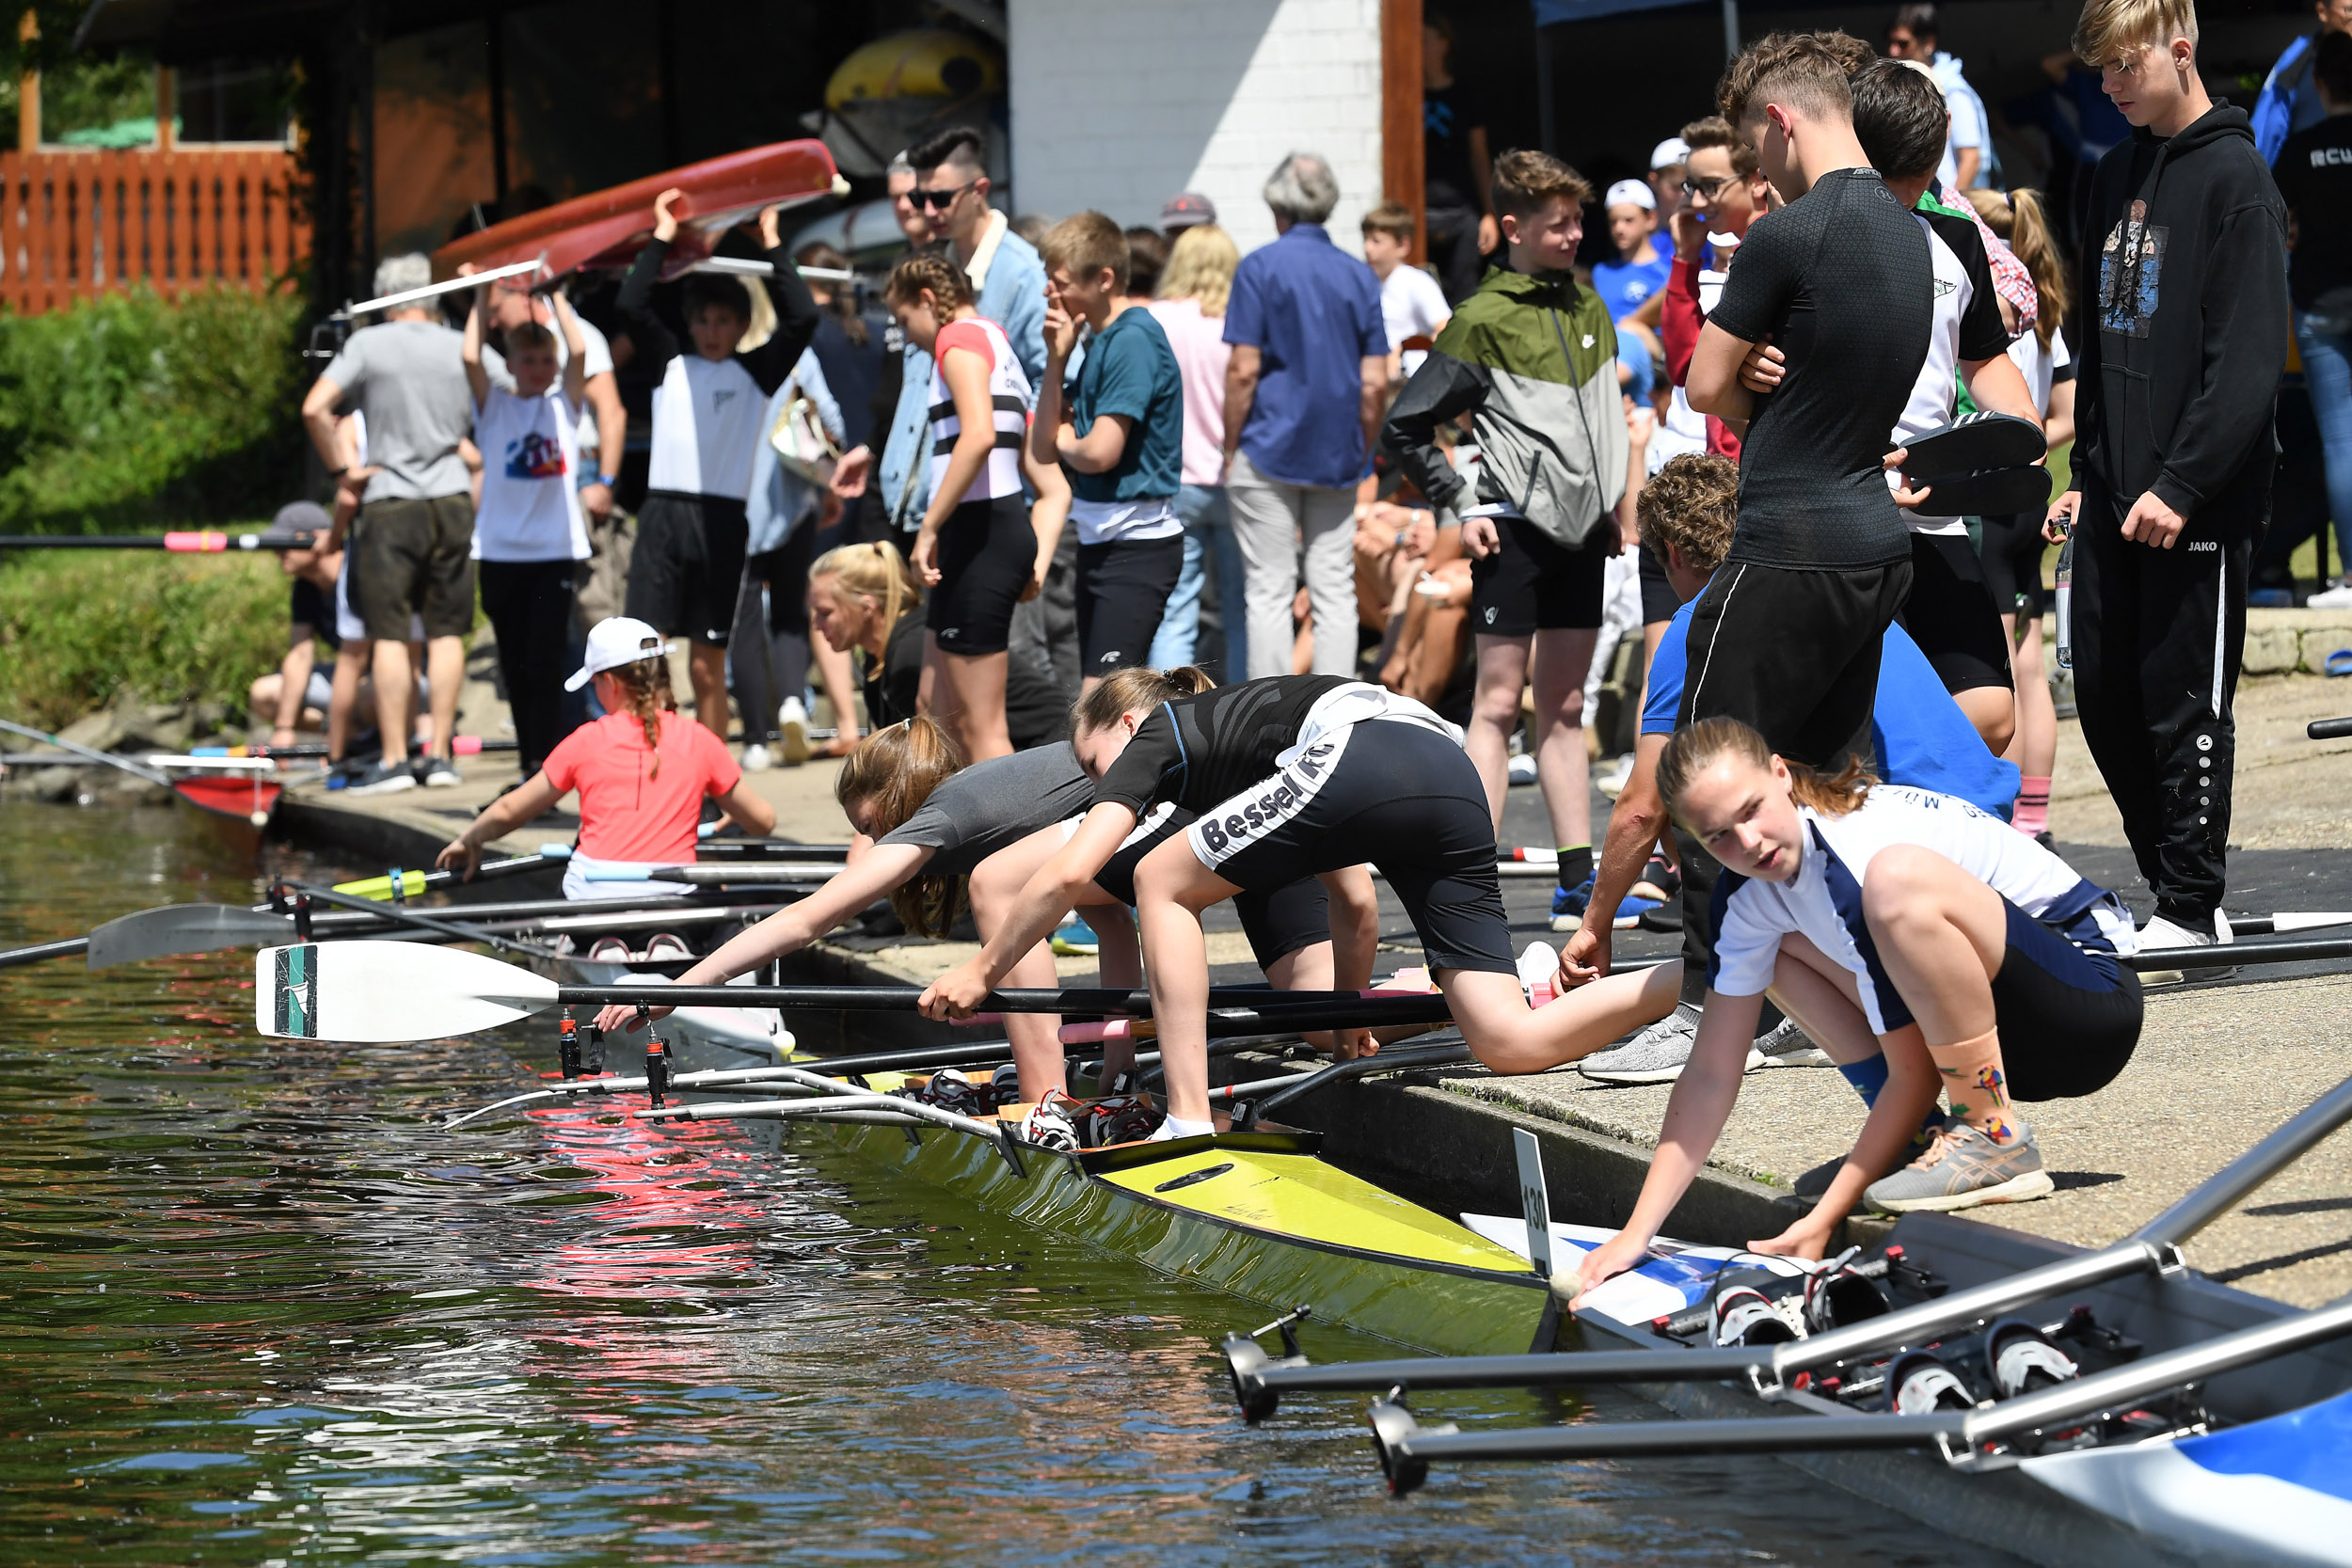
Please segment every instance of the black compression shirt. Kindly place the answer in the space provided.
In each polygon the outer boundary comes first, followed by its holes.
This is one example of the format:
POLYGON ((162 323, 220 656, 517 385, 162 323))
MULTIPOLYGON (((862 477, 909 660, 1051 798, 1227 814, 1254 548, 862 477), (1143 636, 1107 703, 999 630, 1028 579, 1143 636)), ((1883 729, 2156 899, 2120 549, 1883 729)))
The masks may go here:
MULTIPOLYGON (((878 728, 915 716, 924 652, 925 621, 918 608, 901 616, 889 636, 883 658, 878 663, 867 657, 862 682, 869 723, 878 728)), ((1029 651, 1015 648, 1009 660, 1006 704, 1009 736, 1018 752, 1067 739, 1069 701, 1029 651)))
POLYGON ((1709 323, 1749 343, 1770 338, 1787 357, 1787 372, 1777 391, 1759 399, 1742 446, 1738 516, 1728 560, 1788 568, 1850 569, 1889 564, 1909 558, 1908 530, 1887 489, 1881 462, 1929 350, 1934 277, 1926 235, 1873 170, 1854 167, 1826 174, 1800 199, 1756 221, 1740 245, 1709 323))
POLYGON ((1294 744, 1309 710, 1328 692, 1350 682, 1349 676, 1295 675, 1267 678, 1222 688, 1164 705, 1146 718, 1122 753, 1106 771, 1094 796, 1094 804, 1118 803, 1142 816, 1151 806, 1168 800, 1195 813, 1214 807, 1276 772, 1274 758, 1294 744))

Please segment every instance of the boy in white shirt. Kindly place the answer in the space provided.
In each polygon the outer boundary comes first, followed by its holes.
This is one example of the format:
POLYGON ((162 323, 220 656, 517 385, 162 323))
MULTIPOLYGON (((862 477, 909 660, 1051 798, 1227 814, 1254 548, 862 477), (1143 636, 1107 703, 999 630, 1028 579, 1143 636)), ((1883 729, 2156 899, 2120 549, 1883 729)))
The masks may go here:
POLYGON ((1389 380, 1392 389, 1412 374, 1426 356, 1426 349, 1403 350, 1401 345, 1411 337, 1433 340, 1450 319, 1451 309, 1440 286, 1429 271, 1407 262, 1415 232, 1412 213, 1400 203, 1386 200, 1370 210, 1360 221, 1364 257, 1381 284, 1381 308, 1389 343, 1389 380))
POLYGON ((472 542, 481 600, 491 623, 515 725, 522 778, 532 777, 564 733, 560 725, 564 683, 569 662, 569 623, 574 611, 575 563, 590 554, 578 490, 579 434, 588 357, 580 324, 561 291, 552 299, 564 349, 560 374, 556 335, 533 321, 508 328, 506 359, 512 388, 497 384, 484 360, 489 290, 484 286, 467 321, 461 356, 472 397, 475 441, 483 454, 481 500, 472 542))

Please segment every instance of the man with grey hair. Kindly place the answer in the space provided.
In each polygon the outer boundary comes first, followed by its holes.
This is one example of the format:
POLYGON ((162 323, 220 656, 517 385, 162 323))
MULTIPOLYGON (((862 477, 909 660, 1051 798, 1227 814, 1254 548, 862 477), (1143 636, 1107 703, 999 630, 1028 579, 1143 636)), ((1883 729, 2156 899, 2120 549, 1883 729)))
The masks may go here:
POLYGON ((1368 264, 1338 249, 1323 226, 1341 194, 1326 159, 1295 151, 1279 164, 1263 191, 1275 218, 1279 239, 1243 259, 1232 279, 1223 338, 1233 348, 1227 372, 1224 448, 1233 531, 1244 559, 1248 678, 1291 673, 1295 634, 1292 617, 1302 539, 1313 628, 1313 672, 1352 674, 1358 647, 1352 524, 1358 484, 1368 473, 1384 409, 1388 348, 1377 280, 1368 264))
MULTIPOLYGON (((460 783, 451 753, 467 634, 474 610, 473 514, 469 467, 460 449, 471 430, 471 401, 458 333, 441 323, 427 301, 384 311, 384 321, 354 333, 304 398, 304 426, 339 489, 338 516, 357 509, 348 546, 350 607, 371 641, 382 757, 352 788, 364 794, 460 783), (407 757, 408 710, 416 681, 407 645, 413 617, 421 619, 426 641, 428 700, 433 721, 428 755, 413 769, 407 757), (346 456, 337 436, 338 412, 356 409, 364 427, 364 451, 355 463, 346 456)), ((373 279, 378 297, 423 287, 432 281, 429 258, 415 252, 384 260, 373 279)))

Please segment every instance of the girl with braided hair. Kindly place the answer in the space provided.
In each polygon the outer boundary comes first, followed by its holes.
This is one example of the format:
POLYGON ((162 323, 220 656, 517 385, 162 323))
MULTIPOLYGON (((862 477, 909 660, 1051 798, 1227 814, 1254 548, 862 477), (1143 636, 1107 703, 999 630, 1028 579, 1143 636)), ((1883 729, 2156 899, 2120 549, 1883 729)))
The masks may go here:
POLYGON ((1013 749, 1006 714, 1010 625, 1015 606, 1040 592, 1071 502, 1070 488, 1057 465, 1040 465, 1029 456, 1025 438, 1035 396, 1021 362, 998 325, 979 316, 965 272, 943 254, 924 250, 898 263, 883 296, 911 342, 932 355, 930 499, 911 554, 913 567, 927 589, 925 706, 951 728, 974 762, 1009 753, 1013 749), (1033 515, 1025 497, 1024 478, 1039 496, 1033 515))
MULTIPOLYGON (((587 872, 612 866, 641 868, 689 863, 694 861, 702 800, 712 797, 723 814, 752 835, 766 836, 774 827, 774 808, 743 787, 740 768, 710 729, 678 716, 671 690, 664 641, 651 625, 618 616, 600 623, 588 636, 585 664, 565 682, 570 690, 592 682, 606 717, 575 730, 553 749, 539 771, 494 802, 437 854, 437 864, 470 876, 480 861, 482 846, 537 819, 575 788, 579 793, 580 834, 562 886, 567 899, 599 895, 587 872)), ((656 884, 656 891, 688 892, 684 884, 656 884)))

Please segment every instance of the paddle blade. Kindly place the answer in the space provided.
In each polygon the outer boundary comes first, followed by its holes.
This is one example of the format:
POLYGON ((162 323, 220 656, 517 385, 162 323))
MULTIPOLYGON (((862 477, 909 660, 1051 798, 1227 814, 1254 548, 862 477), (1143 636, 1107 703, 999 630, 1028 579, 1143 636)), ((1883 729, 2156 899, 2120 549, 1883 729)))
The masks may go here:
POLYGON ((157 908, 124 916, 96 927, 89 935, 87 966, 94 971, 120 963, 279 941, 293 934, 292 917, 233 906, 194 904, 157 908))
POLYGON ((2311 912, 2307 913, 2277 913, 2272 918, 2272 929, 2274 933, 2282 935, 2293 931, 2320 928, 2352 923, 2352 912, 2311 912))
POLYGON ((465 1035, 518 1021, 555 1003, 557 983, 522 969, 477 955, 406 942, 346 942, 265 948, 256 956, 257 1028, 264 1037, 357 1043, 389 1043, 465 1035))

